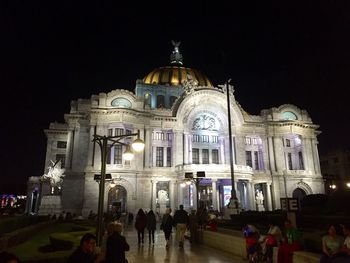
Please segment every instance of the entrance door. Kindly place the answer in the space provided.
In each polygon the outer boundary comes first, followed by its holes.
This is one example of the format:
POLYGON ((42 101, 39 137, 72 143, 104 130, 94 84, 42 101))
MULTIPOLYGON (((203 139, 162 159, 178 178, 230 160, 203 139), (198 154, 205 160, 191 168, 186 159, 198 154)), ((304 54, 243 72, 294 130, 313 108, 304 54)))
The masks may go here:
POLYGON ((108 194, 108 211, 110 212, 114 212, 118 211, 118 212, 122 213, 126 212, 127 204, 127 193, 126 189, 123 186, 119 185, 114 186, 116 187, 111 188, 108 194))
POLYGON ((305 191, 304 190, 300 188, 296 188, 293 192, 293 198, 297 198, 300 205, 301 200, 307 195, 305 191))

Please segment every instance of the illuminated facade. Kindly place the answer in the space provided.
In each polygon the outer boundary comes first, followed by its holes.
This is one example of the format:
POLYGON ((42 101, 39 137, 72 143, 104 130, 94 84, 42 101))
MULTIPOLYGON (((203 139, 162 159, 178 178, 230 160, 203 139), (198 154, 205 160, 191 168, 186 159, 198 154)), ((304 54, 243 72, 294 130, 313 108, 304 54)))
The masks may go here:
MULTIPOLYGON (((196 208, 196 189, 193 184, 182 187, 185 173, 205 172, 205 177, 199 182, 199 204, 222 212, 230 197, 231 184, 227 108, 227 96, 225 87, 215 87, 206 76, 196 70, 183 67, 182 56, 175 44, 170 66, 155 69, 143 79, 136 82, 135 92, 118 89, 96 95, 92 95, 90 99, 80 99, 71 103, 71 110, 65 117, 65 123, 51 123, 49 129, 45 130, 47 137, 46 167, 50 166, 50 160, 61 160, 66 170, 62 188, 62 205, 65 212, 87 215, 90 210, 97 211, 98 197, 98 184, 93 177, 101 171, 101 155, 99 147, 92 142, 93 134, 106 135, 115 135, 139 132, 145 143, 145 150, 131 161, 124 160, 122 154, 125 149, 120 145, 116 145, 110 149, 107 161, 107 173, 111 175, 113 180, 106 183, 105 197, 105 210, 110 210, 114 205, 124 211, 135 211, 140 208, 153 209, 161 214, 168 205, 174 210, 180 204, 184 204, 185 208, 196 208)), ((262 110, 259 115, 252 115, 243 110, 232 93, 230 106, 232 122, 235 185, 240 203, 243 210, 271 210, 280 208, 280 197, 300 196, 324 192, 317 147, 318 126, 314 124, 306 111, 288 104, 274 108, 262 110)), ((48 189, 44 184, 42 194, 48 194, 48 189)), ((123 140, 125 143, 132 142, 131 138, 123 140)))

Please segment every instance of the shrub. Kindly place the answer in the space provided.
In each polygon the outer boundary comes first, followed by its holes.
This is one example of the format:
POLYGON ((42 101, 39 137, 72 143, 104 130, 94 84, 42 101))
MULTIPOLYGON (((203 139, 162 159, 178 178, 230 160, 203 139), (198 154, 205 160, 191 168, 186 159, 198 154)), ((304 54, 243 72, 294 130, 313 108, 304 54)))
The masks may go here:
POLYGON ((9 233, 18 229, 26 227, 32 225, 47 221, 50 219, 46 216, 22 216, 20 217, 12 217, 4 219, 0 221, 0 235, 2 235, 6 233, 9 233))
POLYGON ((70 236, 64 233, 55 233, 51 235, 50 234, 49 238, 51 246, 54 251, 65 250, 70 250, 74 247, 74 243, 71 239, 70 241, 70 236))

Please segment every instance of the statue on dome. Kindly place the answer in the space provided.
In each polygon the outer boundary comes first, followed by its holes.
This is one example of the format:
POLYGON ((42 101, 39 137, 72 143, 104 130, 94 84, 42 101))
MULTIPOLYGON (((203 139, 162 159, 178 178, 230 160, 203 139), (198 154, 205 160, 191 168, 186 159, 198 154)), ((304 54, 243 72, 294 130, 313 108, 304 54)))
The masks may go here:
POLYGON ((48 173, 43 175, 41 178, 44 180, 49 180, 51 188, 51 194, 54 194, 56 189, 60 192, 63 181, 65 169, 63 168, 62 170, 61 165, 61 161, 59 160, 55 162, 54 163, 51 159, 52 166, 49 166, 48 169, 48 173))
POLYGON ((180 41, 178 42, 174 42, 176 41, 172 40, 172 43, 174 47, 174 52, 179 53, 179 47, 181 43, 180 41))

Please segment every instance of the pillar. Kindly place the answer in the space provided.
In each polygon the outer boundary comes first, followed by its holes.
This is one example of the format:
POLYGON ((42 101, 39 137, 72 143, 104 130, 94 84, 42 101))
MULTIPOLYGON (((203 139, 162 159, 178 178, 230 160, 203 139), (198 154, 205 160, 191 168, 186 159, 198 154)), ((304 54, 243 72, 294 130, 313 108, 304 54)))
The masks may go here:
POLYGON ((217 193, 217 179, 211 179, 212 183, 212 198, 213 210, 218 210, 218 206, 217 193))
POLYGON ((188 134, 186 133, 184 133, 183 137, 184 135, 184 162, 182 163, 187 164, 189 163, 189 149, 188 134))
POLYGON ((175 185, 174 181, 170 180, 172 181, 169 181, 169 194, 170 206, 173 212, 174 211, 175 211, 176 206, 175 205, 175 200, 174 191, 175 193, 174 189, 175 185))
POLYGON ((250 210, 256 210, 255 202, 255 198, 254 187, 252 182, 248 182, 248 194, 249 202, 250 210))
POLYGON ((267 206, 266 210, 268 211, 272 211, 273 210, 272 207, 271 191, 271 185, 270 183, 266 183, 266 187, 267 199, 267 206))
POLYGON ((157 181, 155 180, 151 180, 152 184, 152 194, 151 203, 151 207, 153 211, 156 211, 156 204, 157 192, 156 194, 157 186, 157 181))

